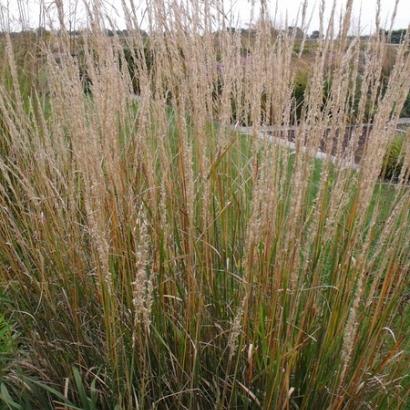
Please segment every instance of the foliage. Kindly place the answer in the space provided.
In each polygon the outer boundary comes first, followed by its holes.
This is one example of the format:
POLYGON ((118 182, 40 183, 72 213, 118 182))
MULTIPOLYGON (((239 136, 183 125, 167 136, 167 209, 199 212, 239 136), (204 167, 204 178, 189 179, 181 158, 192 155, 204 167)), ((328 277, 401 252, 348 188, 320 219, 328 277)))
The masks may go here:
POLYGON ((13 331, 12 327, 6 320, 3 315, 0 315, 0 376, 4 374, 7 370, 8 365, 11 357, 15 350, 15 345, 13 335, 13 331))
POLYGON ((390 143, 385 154, 383 165, 382 175, 385 179, 397 181, 401 173, 403 166, 404 158, 404 150, 405 134, 396 135, 390 143))
POLYGON ((305 69, 304 71, 300 71, 296 73, 294 84, 293 92, 293 96, 295 100, 295 110, 296 116, 299 120, 301 117, 301 113, 305 98, 306 89, 308 85, 309 79, 309 74, 305 69))
POLYGON ((407 29, 400 29, 392 30, 391 32, 381 29, 380 30, 380 34, 388 39, 390 43, 395 44, 400 44, 404 42, 407 34, 407 29))
POLYGON ((407 96, 406 100, 403 106, 402 112, 401 113, 401 117, 410 118, 410 92, 407 96))

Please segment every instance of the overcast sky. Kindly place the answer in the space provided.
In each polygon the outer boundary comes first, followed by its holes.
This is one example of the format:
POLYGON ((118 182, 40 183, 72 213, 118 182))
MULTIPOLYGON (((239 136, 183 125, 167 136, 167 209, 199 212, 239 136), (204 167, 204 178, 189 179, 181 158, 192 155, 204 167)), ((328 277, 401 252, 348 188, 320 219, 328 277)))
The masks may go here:
MULTIPOLYGON (((371 31, 374 26, 377 0, 354 0, 353 27, 357 26, 360 18, 361 33, 365 33, 371 31)), ((287 17, 288 25, 293 25, 301 5, 301 0, 268 0, 270 14, 273 16, 277 4, 277 23, 284 24, 287 17)), ((250 17, 250 0, 225 0, 224 5, 226 10, 232 10, 237 22, 241 26, 245 26, 250 17)), ((21 0, 25 5, 25 10, 26 18, 29 22, 29 26, 33 28, 38 26, 40 5, 41 0, 21 0)), ((410 0, 400 0, 394 26, 396 28, 406 28, 410 22, 410 0)), ((66 14, 75 9, 77 13, 79 24, 83 23, 86 19, 84 9, 82 4, 85 0, 62 0, 64 4, 66 14)), ((318 6, 321 0, 309 0, 308 15, 311 20, 308 30, 311 32, 319 27, 319 17, 318 6)), ((392 14, 396 0, 380 0, 382 12, 382 26, 390 27, 390 18, 392 14)), ((0 0, 3 12, 8 11, 11 18, 17 21, 19 14, 18 0, 0 0)), ((121 10, 121 0, 101 0, 105 8, 111 16, 115 16, 115 10, 121 10)), ((146 0, 133 0, 142 14, 145 7, 146 0)), ((117 26, 124 26, 120 12, 115 19, 117 26)), ((342 10, 346 0, 337 0, 337 10, 342 10)), ((334 0, 326 0, 327 13, 328 13, 334 0)), ((55 1, 53 0, 44 0, 43 3, 50 5, 55 1)), ((128 3, 132 0, 124 0, 128 3)), ((254 1, 258 4, 258 0, 254 1)), ((57 16, 53 15, 53 19, 57 16)))

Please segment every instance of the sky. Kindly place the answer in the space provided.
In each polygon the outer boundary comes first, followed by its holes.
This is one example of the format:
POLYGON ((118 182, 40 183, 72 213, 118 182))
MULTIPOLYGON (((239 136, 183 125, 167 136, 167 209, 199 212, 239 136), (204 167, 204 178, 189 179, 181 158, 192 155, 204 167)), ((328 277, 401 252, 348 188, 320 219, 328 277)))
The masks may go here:
MULTIPOLYGON (((20 1, 24 4, 23 11, 28 27, 34 28, 39 26, 40 3, 46 4, 52 10, 54 0, 0 0, 0 10, 8 15, 14 22, 18 21, 21 10, 18 5, 20 1)), ((376 5, 378 0, 354 0, 352 25, 354 32, 360 21, 360 32, 364 34, 371 32, 375 25, 376 5)), ((297 16, 301 6, 301 0, 267 0, 269 13, 272 17, 277 9, 276 22, 282 25, 294 25, 297 16)), ((250 18, 251 0, 223 0, 225 11, 232 10, 234 17, 234 23, 245 28, 250 18)), ((87 20, 83 2, 88 0, 56 0, 63 2, 65 14, 77 12, 77 29, 87 20)), ((406 28, 410 22, 410 0, 399 0, 394 28, 406 28)), ((122 0, 96 0, 102 2, 109 15, 113 17, 118 27, 122 29, 125 25, 120 12, 122 0)), ((308 33, 319 28, 319 4, 322 0, 308 0, 307 19, 311 21, 307 28, 308 33)), ((381 22, 383 27, 390 28, 390 20, 396 0, 380 0, 381 8, 381 22)), ((147 0, 124 0, 128 3, 133 1, 142 15, 147 0)), ((333 0, 325 0, 326 7, 324 16, 329 15, 333 0)), ((336 10, 340 11, 347 0, 336 0, 337 6, 336 10)), ((56 20, 56 14, 50 13, 52 22, 56 20)), ((258 4, 259 0, 253 0, 258 4)), ((11 29, 15 29, 15 23, 11 29)))

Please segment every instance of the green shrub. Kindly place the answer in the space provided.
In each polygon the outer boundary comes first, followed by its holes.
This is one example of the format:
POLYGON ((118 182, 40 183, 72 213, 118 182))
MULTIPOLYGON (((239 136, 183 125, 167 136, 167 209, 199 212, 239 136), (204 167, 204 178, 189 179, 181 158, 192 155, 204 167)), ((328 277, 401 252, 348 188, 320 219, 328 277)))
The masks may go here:
POLYGON ((293 96, 295 103, 295 109, 297 118, 300 119, 301 115, 302 107, 304 102, 306 90, 308 82, 308 73, 305 71, 299 71, 295 76, 293 92, 293 96))
POLYGON ((409 93, 403 106, 403 108, 401 112, 401 117, 410 117, 410 93, 409 93))
POLYGON ((403 147, 405 135, 401 134, 394 137, 387 150, 384 158, 383 167, 381 177, 387 180, 396 181, 400 175, 403 165, 403 147))
POLYGON ((0 314, 0 379, 6 373, 9 366, 10 360, 12 357, 15 350, 15 345, 13 335, 13 329, 9 322, 6 320, 2 314, 0 314))

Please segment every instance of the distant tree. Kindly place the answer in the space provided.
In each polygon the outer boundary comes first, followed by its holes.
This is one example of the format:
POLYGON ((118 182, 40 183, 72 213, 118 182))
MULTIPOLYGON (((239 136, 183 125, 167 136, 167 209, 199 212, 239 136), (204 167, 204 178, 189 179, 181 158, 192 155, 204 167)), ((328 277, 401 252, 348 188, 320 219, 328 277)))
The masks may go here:
POLYGON ((320 38, 320 34, 319 30, 316 30, 312 32, 310 36, 310 39, 314 39, 315 40, 320 38))
POLYGON ((383 38, 387 38, 388 32, 388 31, 383 29, 379 29, 379 37, 381 38, 385 37, 383 38))
POLYGON ((49 32, 43 27, 39 27, 35 30, 37 35, 37 36, 41 37, 46 36, 49 32))
POLYGON ((302 39, 304 35, 304 34, 303 30, 298 27, 290 26, 289 25, 288 30, 289 35, 291 35, 295 34, 296 39, 302 39))
POLYGON ((399 29, 397 30, 393 30, 391 33, 390 42, 394 44, 399 44, 403 42, 407 32, 406 29, 399 29))
POLYGON ((389 38, 389 33, 387 30, 381 29, 379 31, 380 38, 381 37, 389 40, 390 43, 395 44, 399 44, 403 42, 407 33, 407 29, 400 29, 394 30, 390 32, 390 36, 389 38))
POLYGON ((81 31, 79 30, 70 30, 69 33, 70 36, 75 37, 79 36, 81 35, 81 31))

